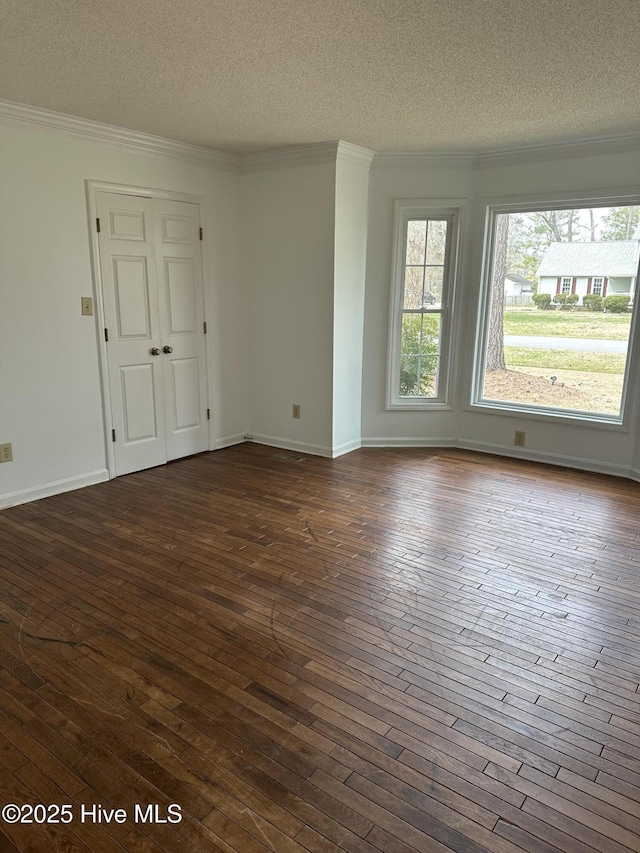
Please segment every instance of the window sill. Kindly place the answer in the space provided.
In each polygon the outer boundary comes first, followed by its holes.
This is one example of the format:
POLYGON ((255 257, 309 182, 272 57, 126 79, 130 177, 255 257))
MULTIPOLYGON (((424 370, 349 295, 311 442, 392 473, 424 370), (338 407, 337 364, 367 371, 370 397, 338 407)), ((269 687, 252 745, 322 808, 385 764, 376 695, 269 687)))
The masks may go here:
POLYGON ((558 409, 526 406, 499 401, 480 400, 472 403, 465 407, 465 411, 501 415, 545 421, 554 423, 620 432, 625 432, 629 431, 620 417, 615 415, 595 414, 577 411, 573 412, 563 409, 558 409))
POLYGON ((392 400, 385 405, 385 411, 452 411, 454 407, 441 400, 424 400, 418 399, 414 400, 412 399, 407 401, 401 400, 392 400))

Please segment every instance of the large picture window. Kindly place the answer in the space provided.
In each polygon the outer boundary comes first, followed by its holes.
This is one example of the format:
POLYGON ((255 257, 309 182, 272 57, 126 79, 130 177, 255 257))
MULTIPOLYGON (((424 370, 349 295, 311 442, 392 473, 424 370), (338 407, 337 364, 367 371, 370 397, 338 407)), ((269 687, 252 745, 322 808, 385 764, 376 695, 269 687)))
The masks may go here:
POLYGON ((432 203, 414 201, 400 202, 396 202, 396 226, 395 230, 389 365, 387 387, 387 407, 392 408, 418 408, 446 405, 447 391, 449 335, 459 208, 437 206, 432 203))
POLYGON ((479 325, 474 398, 475 405, 622 424, 625 408, 637 284, 640 255, 640 197, 624 203, 593 201, 576 206, 529 206, 501 205, 488 209, 482 310, 479 325), (511 298, 512 281, 528 282, 529 298, 515 301, 511 298))

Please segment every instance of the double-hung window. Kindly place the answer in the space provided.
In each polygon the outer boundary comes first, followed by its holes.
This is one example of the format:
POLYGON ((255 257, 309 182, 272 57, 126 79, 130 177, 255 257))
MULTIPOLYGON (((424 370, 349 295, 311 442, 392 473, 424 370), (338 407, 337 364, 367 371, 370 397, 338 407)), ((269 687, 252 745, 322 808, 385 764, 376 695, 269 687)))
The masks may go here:
POLYGON ((638 362, 633 305, 640 260, 640 194, 577 197, 573 202, 552 200, 517 203, 498 203, 487 208, 482 290, 475 360, 472 406, 512 413, 595 422, 599 425, 625 426, 631 391, 637 384, 638 362), (525 276, 537 292, 536 306, 505 305, 505 277, 517 272, 525 276), (575 294, 575 301, 555 302, 558 294, 575 294), (609 297, 603 303, 587 299, 591 294, 609 297))
POLYGON ((448 374, 451 317, 461 203, 450 204, 431 201, 408 200, 396 202, 390 331, 390 347, 387 381, 387 408, 435 408, 447 406, 448 374))

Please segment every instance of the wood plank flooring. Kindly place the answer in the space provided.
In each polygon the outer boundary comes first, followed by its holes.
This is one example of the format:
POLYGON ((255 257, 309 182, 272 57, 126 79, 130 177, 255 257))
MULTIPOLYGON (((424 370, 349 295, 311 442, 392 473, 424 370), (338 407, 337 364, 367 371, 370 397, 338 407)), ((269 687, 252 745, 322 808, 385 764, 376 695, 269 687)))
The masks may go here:
POLYGON ((285 853, 520 853, 626 853, 640 849, 640 487, 630 482, 459 451, 362 450, 332 461, 246 444, 0 512, 0 804, 71 804, 71 823, 0 824, 0 850, 285 853), (182 822, 141 822, 150 803, 166 821, 170 803, 181 807, 182 822), (113 809, 124 809, 124 822, 106 821, 113 809))

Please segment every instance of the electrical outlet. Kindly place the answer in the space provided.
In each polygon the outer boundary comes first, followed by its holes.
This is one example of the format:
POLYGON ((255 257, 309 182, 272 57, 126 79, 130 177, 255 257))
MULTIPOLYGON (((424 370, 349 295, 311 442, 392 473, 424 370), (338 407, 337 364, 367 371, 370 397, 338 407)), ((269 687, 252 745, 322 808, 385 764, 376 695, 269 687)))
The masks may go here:
POLYGON ((93 316, 93 297, 81 297, 82 313, 83 316, 93 316))
POLYGON ((300 419, 301 417, 301 408, 300 404, 293 404, 292 409, 292 417, 295 419, 300 419))
POLYGON ((0 463, 10 462, 13 461, 12 446, 10 442, 0 444, 0 463))
POLYGON ((523 431, 515 431, 514 442, 514 446, 525 447, 525 441, 526 433, 523 431))

